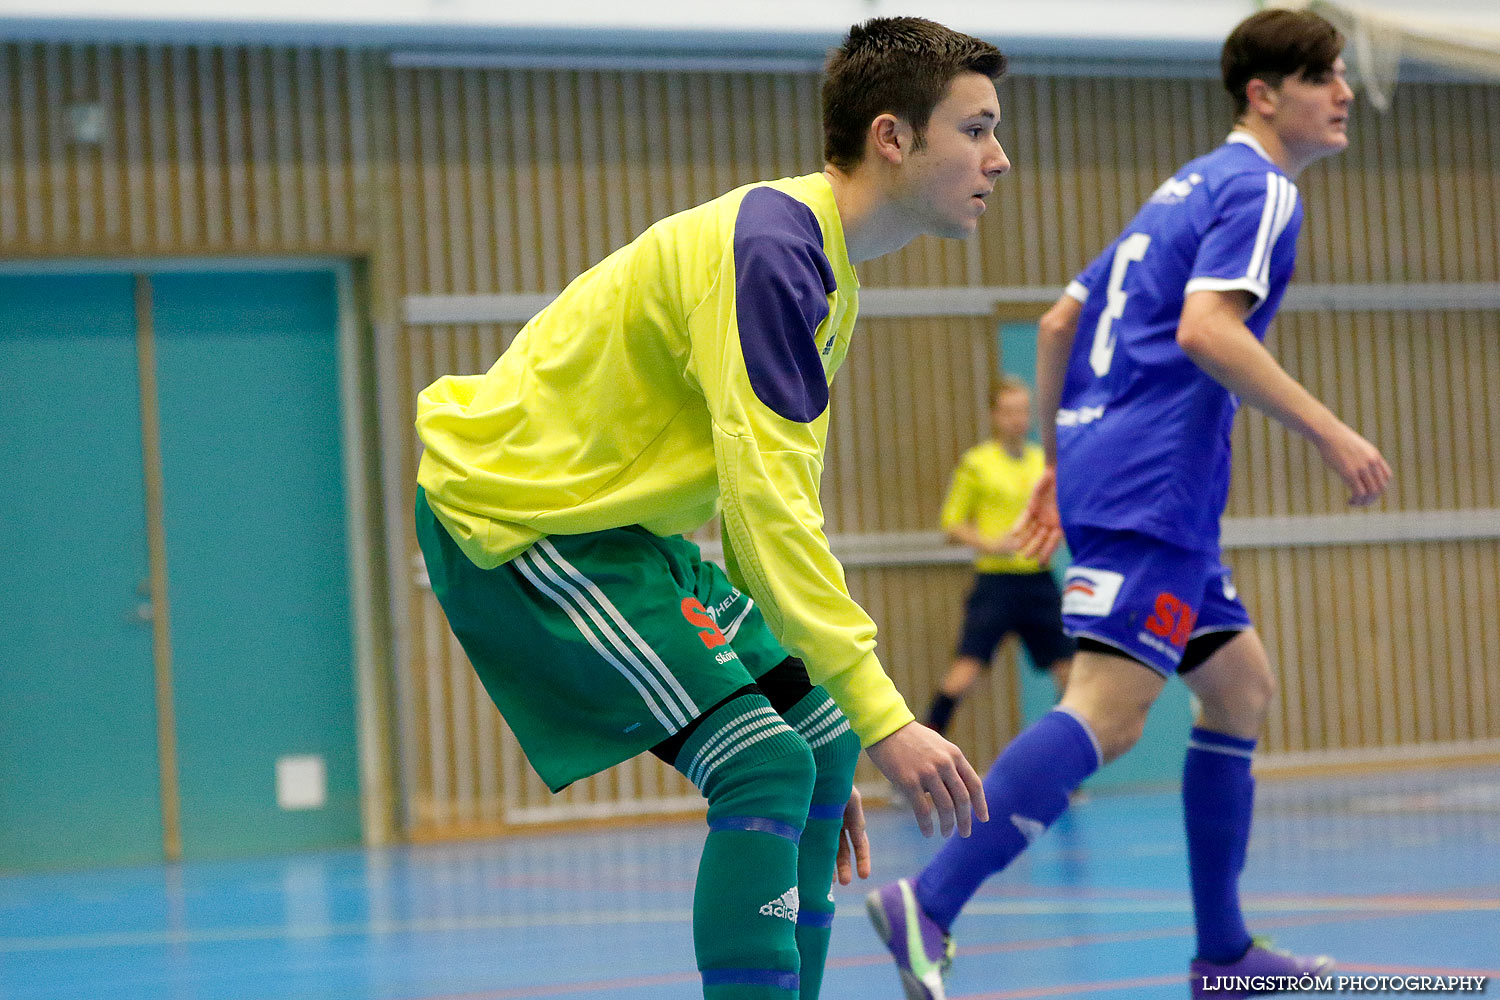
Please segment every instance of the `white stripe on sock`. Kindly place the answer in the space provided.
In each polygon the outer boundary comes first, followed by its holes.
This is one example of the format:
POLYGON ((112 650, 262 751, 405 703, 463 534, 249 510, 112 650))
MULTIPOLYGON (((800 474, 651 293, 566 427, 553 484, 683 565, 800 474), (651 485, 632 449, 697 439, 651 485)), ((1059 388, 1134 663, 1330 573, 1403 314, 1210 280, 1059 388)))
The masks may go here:
POLYGON ((832 741, 844 733, 852 731, 849 724, 845 718, 834 730, 814 739, 809 740, 809 746, 815 749, 832 741))
POLYGON ((716 752, 725 741, 733 737, 735 728, 753 720, 763 721, 780 718, 769 705, 764 704, 728 721, 716 732, 703 742, 684 771, 690 780, 697 784, 695 777, 699 764, 705 756, 716 752))
POLYGON ((1226 755, 1241 757, 1247 759, 1253 759, 1253 751, 1231 746, 1224 746, 1202 742, 1191 738, 1187 743, 1190 748, 1226 755))
MULTIPOLYGON (((731 757, 745 748, 782 732, 792 732, 778 716, 772 711, 769 718, 759 718, 741 725, 730 734, 722 730, 715 736, 715 749, 706 755, 689 777, 701 790, 715 770, 731 757)), ((706 745, 695 758, 703 754, 706 745)))

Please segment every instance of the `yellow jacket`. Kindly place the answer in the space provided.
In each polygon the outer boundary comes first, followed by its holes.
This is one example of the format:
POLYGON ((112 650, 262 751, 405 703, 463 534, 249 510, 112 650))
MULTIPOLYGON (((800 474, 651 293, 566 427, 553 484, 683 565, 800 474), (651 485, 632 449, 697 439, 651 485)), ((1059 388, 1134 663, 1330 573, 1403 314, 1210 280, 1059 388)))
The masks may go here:
POLYGON ((425 448, 417 476, 433 510, 471 560, 487 569, 509 561, 543 536, 639 525, 662 536, 695 531, 722 511, 725 558, 732 579, 755 599, 781 643, 805 661, 812 681, 825 685, 867 747, 914 718, 875 657, 875 624, 852 599, 823 532, 819 488, 827 432, 829 383, 846 354, 857 311, 858 281, 848 256, 832 190, 822 173, 747 186, 664 220, 577 278, 523 330, 487 374, 442 377, 419 395, 417 429, 425 448))

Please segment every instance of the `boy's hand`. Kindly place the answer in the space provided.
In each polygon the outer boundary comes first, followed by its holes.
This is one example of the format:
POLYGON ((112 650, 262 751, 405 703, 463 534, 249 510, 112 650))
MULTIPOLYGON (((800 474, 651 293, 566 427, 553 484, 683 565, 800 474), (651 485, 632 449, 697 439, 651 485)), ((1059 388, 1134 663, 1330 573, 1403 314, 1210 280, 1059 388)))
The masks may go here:
POLYGON ((916 722, 911 722, 868 748, 867 752, 873 762, 912 804, 915 817, 924 836, 931 836, 934 831, 934 810, 941 834, 947 836, 956 828, 961 836, 970 836, 973 815, 987 822, 988 812, 981 780, 960 750, 934 731, 916 722))
POLYGON ((1347 425, 1340 422, 1335 425, 1334 433, 1317 442, 1321 457, 1345 482, 1350 492, 1349 504, 1356 506, 1366 506, 1377 500, 1392 478, 1392 470, 1378 449, 1347 425))
POLYGON ((856 788, 851 790, 851 795, 845 808, 842 827, 840 832, 836 863, 837 878, 840 885, 850 885, 856 872, 860 879, 868 879, 871 873, 871 855, 860 791, 856 788))
POLYGON ((1063 538, 1056 494, 1056 471, 1054 467, 1048 467, 1036 484, 1021 516, 1005 537, 1020 555, 1033 559, 1043 565, 1047 565, 1063 538))

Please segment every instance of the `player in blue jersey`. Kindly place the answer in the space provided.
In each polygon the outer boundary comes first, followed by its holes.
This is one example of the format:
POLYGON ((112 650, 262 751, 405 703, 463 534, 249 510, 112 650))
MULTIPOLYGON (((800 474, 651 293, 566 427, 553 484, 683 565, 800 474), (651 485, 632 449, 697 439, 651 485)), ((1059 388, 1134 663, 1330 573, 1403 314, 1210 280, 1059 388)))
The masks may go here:
POLYGON ((1287 375, 1261 342, 1291 277, 1302 212, 1294 180, 1303 167, 1345 148, 1352 93, 1345 79, 1339 32, 1316 14, 1276 9, 1254 14, 1230 33, 1220 64, 1238 119, 1225 145, 1185 166, 1157 189, 1119 238, 1080 275, 1038 325, 1038 410, 1057 415, 1042 428, 1049 466, 1016 535, 1024 551, 1049 554, 1064 530, 1074 559, 1064 585, 1064 622, 1080 642, 1067 691, 1059 706, 1013 740, 984 780, 993 819, 966 841, 949 843, 916 878, 884 887, 869 897, 870 915, 895 957, 912 1000, 941 1000, 951 923, 984 879, 1004 867, 1060 816, 1077 784, 1138 741, 1149 708, 1173 673, 1182 676, 1203 706, 1190 737, 1182 786, 1197 945, 1190 969, 1193 997, 1248 995, 1220 988, 1220 976, 1301 975, 1325 971, 1330 960, 1289 955, 1252 938, 1242 918, 1237 882, 1245 860, 1253 801, 1251 758, 1275 685, 1267 656, 1220 558, 1219 527, 1229 481, 1231 423, 1241 399, 1312 441, 1360 506, 1378 498, 1392 475, 1381 453, 1287 375))

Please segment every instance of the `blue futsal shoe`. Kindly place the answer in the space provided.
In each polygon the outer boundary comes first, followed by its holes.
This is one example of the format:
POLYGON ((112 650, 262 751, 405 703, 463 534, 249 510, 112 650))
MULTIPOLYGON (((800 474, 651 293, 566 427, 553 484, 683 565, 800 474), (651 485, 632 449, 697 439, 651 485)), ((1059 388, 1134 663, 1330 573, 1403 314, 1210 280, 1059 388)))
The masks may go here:
POLYGON ((866 909, 877 934, 894 958, 907 1000, 946 1000, 943 980, 952 962, 956 948, 950 936, 942 931, 919 907, 910 881, 901 879, 869 894, 866 898, 866 909))
POLYGON ((1256 938, 1246 953, 1237 961, 1221 964, 1195 958, 1190 964, 1191 994, 1193 1000, 1239 1000, 1246 997, 1271 993, 1308 991, 1319 988, 1312 980, 1326 976, 1334 970, 1333 960, 1325 956, 1305 957, 1271 948, 1267 939, 1256 938))

